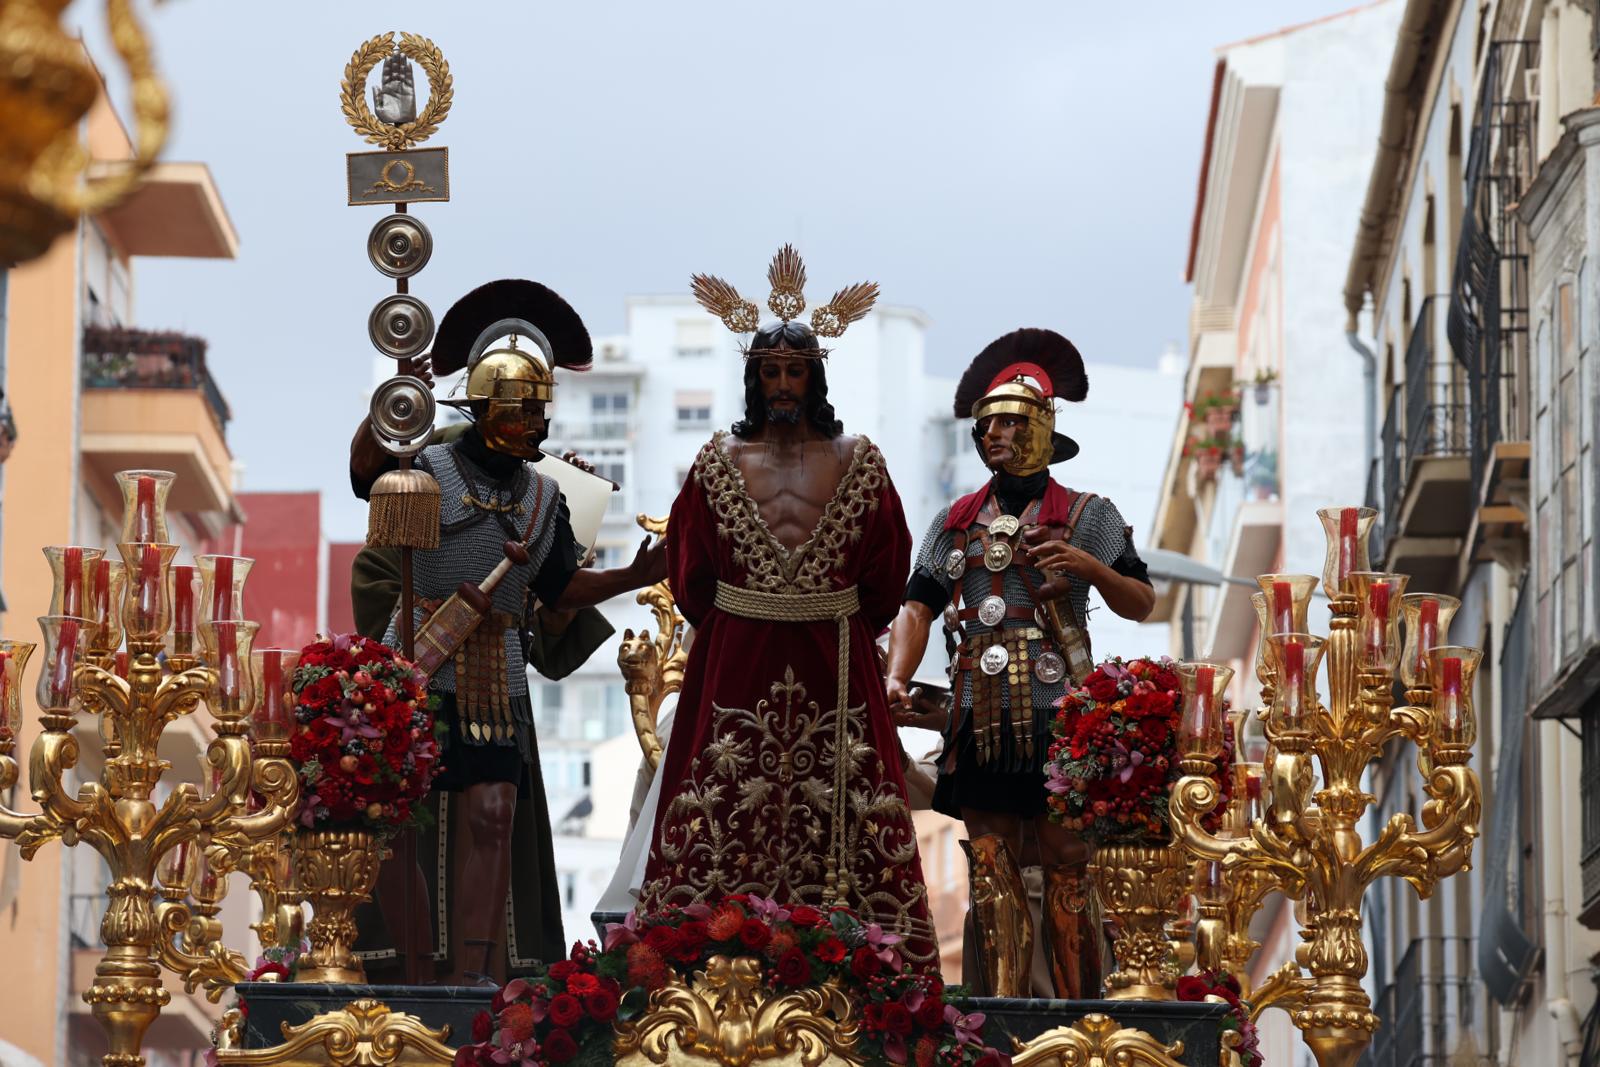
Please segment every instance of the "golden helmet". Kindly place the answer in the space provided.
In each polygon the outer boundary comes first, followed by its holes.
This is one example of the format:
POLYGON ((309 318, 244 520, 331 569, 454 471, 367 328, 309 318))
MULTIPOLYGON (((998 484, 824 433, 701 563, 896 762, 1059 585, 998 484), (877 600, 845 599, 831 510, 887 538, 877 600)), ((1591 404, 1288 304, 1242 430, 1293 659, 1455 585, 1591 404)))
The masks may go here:
POLYGON ((470 365, 462 395, 446 402, 460 406, 483 400, 521 400, 528 399, 549 402, 553 399, 554 377, 547 365, 533 354, 518 347, 518 334, 512 333, 505 345, 485 352, 470 365))
POLYGON ((1087 396, 1088 381, 1081 356, 1071 342, 1054 331, 1030 328, 1017 330, 992 342, 976 357, 958 383, 954 410, 957 417, 974 419, 973 438, 982 456, 982 423, 990 417, 1007 413, 1027 420, 1014 441, 1013 457, 1001 467, 1008 475, 1027 476, 1078 454, 1078 444, 1055 430, 1055 400, 1080 401, 1087 396))

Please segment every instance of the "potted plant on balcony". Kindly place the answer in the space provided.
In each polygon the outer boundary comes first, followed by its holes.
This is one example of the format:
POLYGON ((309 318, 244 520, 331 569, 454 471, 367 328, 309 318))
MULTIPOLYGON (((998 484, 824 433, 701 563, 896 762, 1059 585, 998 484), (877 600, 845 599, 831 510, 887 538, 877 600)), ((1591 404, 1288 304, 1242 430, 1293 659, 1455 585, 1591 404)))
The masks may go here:
POLYGON ((1276 372, 1268 367, 1262 367, 1257 370, 1250 384, 1253 388, 1255 401, 1258 406, 1265 406, 1270 401, 1271 387, 1277 380, 1276 372))
POLYGON ((1206 427, 1214 435, 1224 434, 1231 428, 1237 409, 1237 398, 1230 392, 1210 394, 1202 400, 1206 427))
POLYGON ((1185 454, 1193 457, 1198 475, 1202 481, 1208 481, 1214 478, 1221 465, 1225 444, 1225 440, 1206 435, 1191 441, 1185 448, 1185 454))

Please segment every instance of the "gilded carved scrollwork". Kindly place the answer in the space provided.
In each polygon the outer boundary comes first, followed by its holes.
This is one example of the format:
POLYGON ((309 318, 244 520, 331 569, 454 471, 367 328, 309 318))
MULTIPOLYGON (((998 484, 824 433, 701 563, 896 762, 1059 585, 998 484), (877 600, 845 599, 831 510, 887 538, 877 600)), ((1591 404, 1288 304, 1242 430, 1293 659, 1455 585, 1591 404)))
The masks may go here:
MULTIPOLYGON (((666 697, 680 690, 687 658, 687 650, 684 638, 685 621, 677 610, 668 583, 664 581, 640 591, 637 602, 650 608, 655 619, 655 634, 625 630, 618 656, 618 664, 623 676, 632 719, 644 756, 653 771, 658 764, 663 750, 657 730, 659 711, 666 697)), ((667 519, 639 515, 636 522, 647 532, 659 536, 666 535, 667 519)))
POLYGON ((865 1062, 853 1047, 857 1028, 847 996, 832 984, 771 997, 762 987, 762 963, 753 957, 713 957, 690 985, 675 981, 653 993, 646 1013, 636 1021, 618 1024, 614 1055, 618 1067, 641 1067, 645 1064, 682 1063, 718 1064, 722 1067, 746 1067, 753 1062, 784 1063, 805 1067, 826 1063, 859 1064, 865 1062))
POLYGON ((1182 1042, 1166 1044, 1145 1031, 1123 1027, 1115 1020, 1103 1014, 1091 1013, 1072 1025, 1050 1030, 1026 1044, 1018 1043, 1012 1061, 1013 1067, 1181 1067, 1182 1042))
POLYGON ((351 1002, 341 1010, 324 1013, 301 1025, 284 1025, 284 1044, 263 1049, 244 1050, 237 1047, 242 1037, 242 1020, 224 1016, 217 1058, 219 1064, 259 1067, 426 1067, 452 1064, 455 1051, 445 1043, 450 1039, 450 1027, 432 1030, 412 1015, 393 1012, 380 1001, 364 999, 351 1002))

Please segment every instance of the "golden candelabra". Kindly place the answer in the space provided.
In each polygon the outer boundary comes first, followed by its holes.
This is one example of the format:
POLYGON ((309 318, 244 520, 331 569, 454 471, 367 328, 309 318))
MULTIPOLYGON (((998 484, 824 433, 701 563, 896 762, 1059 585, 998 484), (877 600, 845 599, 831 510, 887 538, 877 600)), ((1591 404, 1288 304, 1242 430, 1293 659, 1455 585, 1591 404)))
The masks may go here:
MULTIPOLYGON (((130 471, 117 475, 126 502, 118 563, 96 549, 73 547, 46 549, 55 577, 51 614, 41 619, 44 655, 36 690, 42 729, 29 754, 29 786, 38 814, 0 810, 0 836, 16 839, 25 860, 51 839, 94 847, 111 870, 101 934, 106 950, 83 997, 107 1033, 107 1067, 142 1066, 141 1040, 170 997, 160 981, 163 964, 180 975, 190 990, 203 983, 213 998, 244 973, 243 958, 222 948, 216 909, 227 864, 285 826, 298 800, 298 779, 281 732, 250 738, 256 686, 250 648, 255 626, 239 619, 243 582, 228 557, 201 558, 200 617, 196 626, 193 569, 171 565, 178 548, 168 542, 164 502, 174 476, 164 471, 130 471), (193 783, 178 783, 159 805, 153 797, 170 764, 157 754, 162 734, 178 717, 194 713, 204 700, 213 715, 216 736, 208 744, 209 794, 193 783), (78 763, 79 743, 72 731, 80 711, 99 716, 104 759, 101 777, 70 794, 65 779, 78 763), (196 884, 195 904, 185 903, 179 882, 196 884), (156 904, 158 870, 163 900, 156 904)), ((6 729, 0 735, 0 791, 16 782, 18 767, 11 754, 20 720, 20 672, 34 646, 0 642, 6 729)))
MULTIPOLYGON (((1297 957, 1255 991, 1256 1008, 1275 1003, 1288 1011, 1322 1067, 1349 1067, 1357 1061, 1379 1023, 1360 981, 1368 969, 1359 904, 1367 888, 1382 877, 1402 876, 1425 898, 1439 880, 1468 867, 1480 815, 1480 783, 1468 765, 1476 733, 1471 692, 1481 652, 1444 643, 1453 600, 1429 595, 1403 596, 1406 576, 1369 571, 1367 539, 1376 513, 1364 507, 1320 510, 1330 544, 1323 580, 1331 598, 1330 634, 1326 639, 1308 634, 1307 611, 1315 577, 1271 574, 1260 579, 1268 625, 1258 674, 1264 679, 1262 718, 1268 743, 1263 775, 1263 812, 1237 834, 1211 833, 1201 826, 1219 800, 1212 773, 1222 748, 1221 686, 1185 694, 1182 777, 1171 798, 1174 832, 1197 859, 1218 865, 1203 954, 1215 960, 1230 934, 1236 938, 1262 895, 1276 889, 1298 903, 1304 916, 1297 957), (1396 738, 1410 739, 1419 749, 1419 768, 1427 796, 1419 829, 1409 813, 1394 814, 1373 842, 1364 844, 1356 825, 1374 799, 1360 784, 1367 766, 1396 738), (1396 706, 1392 696, 1398 665, 1408 702, 1396 706), (1326 656, 1328 701, 1318 698, 1317 677, 1326 656), (1408 617, 1405 646, 1398 641, 1401 614, 1408 617), (1241 897, 1237 909, 1226 903, 1230 889, 1241 897)), ((1227 669, 1201 663, 1209 681, 1227 669)))
POLYGON ((101 90, 101 81, 80 40, 67 33, 60 20, 69 0, 9 0, 0 6, 0 112, 6 119, 0 126, 0 266, 20 263, 42 254, 56 237, 70 229, 79 215, 107 209, 131 193, 162 149, 169 129, 167 93, 156 74, 149 45, 130 0, 105 0, 104 8, 111 39, 131 79, 136 136, 132 159, 112 172, 85 182, 91 162, 79 139, 80 123, 101 90))

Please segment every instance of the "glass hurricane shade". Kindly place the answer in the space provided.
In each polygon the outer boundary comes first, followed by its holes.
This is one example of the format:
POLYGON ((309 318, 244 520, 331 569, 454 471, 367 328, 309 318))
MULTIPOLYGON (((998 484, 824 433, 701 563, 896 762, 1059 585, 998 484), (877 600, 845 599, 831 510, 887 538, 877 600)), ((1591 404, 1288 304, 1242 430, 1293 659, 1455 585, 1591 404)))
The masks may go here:
POLYGON ((254 672, 259 682, 261 696, 254 718, 254 736, 260 740, 281 740, 288 737, 293 703, 292 684, 300 650, 276 648, 269 648, 253 652, 254 672))
POLYGON ((23 711, 22 692, 24 671, 29 658, 37 647, 36 643, 0 639, 0 751, 9 752, 14 745, 21 727, 23 711))
POLYGON ((1405 627, 1405 633, 1400 662, 1401 681, 1406 688, 1411 689, 1430 684, 1428 653, 1432 648, 1447 644, 1450 625, 1460 606, 1459 598, 1433 593, 1408 593, 1402 599, 1402 611, 1405 627))
POLYGON ((1433 692, 1433 742, 1435 748, 1472 748, 1476 737, 1476 721, 1474 701, 1475 676, 1483 655, 1480 650, 1468 647, 1443 645, 1434 647, 1428 654, 1433 692))
POLYGON ((172 472, 155 470, 130 470, 117 473, 115 477, 123 498, 123 524, 119 543, 166 543, 170 540, 167 519, 167 501, 175 476, 172 472))
POLYGON ((145 642, 162 639, 170 625, 172 601, 168 572, 178 549, 176 545, 155 543, 122 543, 117 546, 127 569, 127 590, 123 606, 123 624, 130 641, 145 642))
POLYGON ((212 685, 207 700, 213 714, 220 718, 232 719, 253 713, 259 687, 253 668, 252 646, 260 623, 244 620, 219 620, 201 624, 200 631, 206 664, 213 672, 212 685))
POLYGON ((243 590, 254 561, 245 557, 211 554, 196 556, 196 564, 201 580, 197 619, 200 625, 216 620, 244 619, 243 590))
POLYGON ((1393 671, 1400 653, 1400 636, 1401 602, 1408 580, 1406 575, 1393 573, 1358 571, 1347 576, 1350 591, 1357 599, 1360 609, 1358 627, 1360 655, 1358 660, 1361 670, 1388 673, 1393 671))
POLYGON ((76 710, 77 668, 85 661, 92 624, 89 620, 80 617, 60 616, 45 616, 38 619, 43 637, 43 660, 36 687, 36 700, 40 709, 47 712, 68 713, 76 710))
POLYGON ((1179 756, 1215 760, 1221 757, 1224 749, 1224 732, 1226 725, 1224 694, 1233 674, 1232 669, 1224 665, 1202 661, 1181 663, 1177 669, 1183 701, 1180 718, 1179 756))
POLYGON ((1276 731, 1298 733, 1308 730, 1317 704, 1316 681, 1321 658, 1325 650, 1325 638, 1302 633, 1273 636, 1269 639, 1281 668, 1270 714, 1272 728, 1276 731))
POLYGON ((1371 570, 1369 543, 1370 534, 1377 515, 1376 510, 1366 507, 1333 507, 1320 509, 1317 513, 1324 527, 1327 543, 1323 580, 1324 589, 1330 597, 1350 594, 1347 580, 1352 573, 1371 570))
POLYGON ((77 546, 48 546, 43 551, 51 567, 53 583, 49 615, 89 618, 93 573, 93 565, 105 556, 104 550, 77 546))

